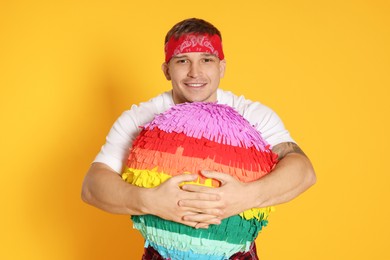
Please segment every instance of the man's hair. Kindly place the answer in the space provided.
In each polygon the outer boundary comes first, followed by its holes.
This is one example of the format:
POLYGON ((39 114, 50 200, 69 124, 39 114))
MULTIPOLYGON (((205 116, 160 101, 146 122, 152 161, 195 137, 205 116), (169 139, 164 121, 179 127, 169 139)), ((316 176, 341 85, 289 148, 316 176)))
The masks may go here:
POLYGON ((194 33, 214 35, 217 34, 220 38, 222 42, 221 32, 220 34, 220 32, 215 26, 208 22, 204 20, 196 18, 189 18, 178 23, 171 28, 168 32, 165 38, 165 45, 169 40, 173 35, 175 39, 179 39, 182 35, 187 34, 194 33))

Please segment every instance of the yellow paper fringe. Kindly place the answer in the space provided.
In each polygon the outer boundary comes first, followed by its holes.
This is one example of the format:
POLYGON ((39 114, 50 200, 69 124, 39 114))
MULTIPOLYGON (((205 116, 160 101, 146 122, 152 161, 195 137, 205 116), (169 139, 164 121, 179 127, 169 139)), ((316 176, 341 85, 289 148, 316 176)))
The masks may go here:
MULTIPOLYGON (((139 187, 150 188, 156 187, 172 177, 171 175, 162 172, 158 172, 158 167, 156 167, 151 170, 143 170, 131 168, 126 168, 125 172, 122 175, 122 179, 129 183, 139 187)), ((181 183, 180 186, 187 184, 191 184, 212 187, 212 179, 208 179, 204 180, 204 184, 200 182, 200 177, 196 181, 186 182, 181 183)), ((185 174, 189 174, 188 172, 184 172, 185 174)))
MULTIPOLYGON (((151 170, 143 170, 130 168, 126 168, 125 172, 122 175, 122 179, 127 182, 138 187, 151 188, 155 187, 161 184, 173 176, 158 171, 158 167, 156 167, 151 170)), ((264 208, 253 208, 245 211, 239 214, 242 217, 248 220, 255 218, 259 220, 267 219, 271 212, 275 211, 275 207, 268 207, 264 208)), ((191 184, 212 187, 212 179, 205 179, 204 183, 200 183, 200 177, 195 181, 187 182, 183 182, 180 186, 187 184, 191 184)))
POLYGON ((171 177, 170 175, 163 173, 157 172, 157 167, 151 170, 143 170, 128 168, 125 171, 122 175, 122 179, 129 183, 139 187, 150 188, 152 188, 158 186, 164 182, 171 177))
POLYGON ((275 207, 267 207, 265 208, 253 208, 245 211, 239 214, 242 217, 248 220, 254 218, 255 218, 259 220, 267 219, 270 213, 275 211, 275 207))

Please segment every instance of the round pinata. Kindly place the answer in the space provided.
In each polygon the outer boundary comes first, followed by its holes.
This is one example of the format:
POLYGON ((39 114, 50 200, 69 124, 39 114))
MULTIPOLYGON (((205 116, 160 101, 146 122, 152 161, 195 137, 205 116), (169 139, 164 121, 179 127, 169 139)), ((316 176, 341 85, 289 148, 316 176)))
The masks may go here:
MULTIPOLYGON (((153 121, 144 126, 140 134, 134 141, 128 158, 127 166, 121 177, 127 182, 140 187, 151 188, 159 185, 171 177, 185 173, 197 173, 199 177, 196 184, 214 187, 219 185, 217 181, 207 179, 201 175, 201 170, 209 170, 228 174, 243 182, 249 182, 257 180, 271 171, 277 162, 277 158, 261 135, 252 125, 230 106, 214 103, 193 102, 175 105, 165 112, 156 116, 153 121)), ((145 247, 151 246, 163 257, 167 259, 226 259, 238 252, 247 252, 261 230, 268 223, 267 218, 273 207, 249 209, 238 215, 224 219, 220 225, 210 225, 208 229, 199 229, 163 219, 153 215, 132 216, 134 227, 140 231, 145 239, 145 247)))

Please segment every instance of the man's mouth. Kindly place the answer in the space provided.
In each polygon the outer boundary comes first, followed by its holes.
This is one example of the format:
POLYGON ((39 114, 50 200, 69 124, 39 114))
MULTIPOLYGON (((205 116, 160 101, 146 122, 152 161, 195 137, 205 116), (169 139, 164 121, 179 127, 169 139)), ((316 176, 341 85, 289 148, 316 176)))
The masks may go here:
POLYGON ((202 87, 206 85, 208 83, 185 83, 185 85, 189 87, 193 87, 197 88, 198 87, 202 87))

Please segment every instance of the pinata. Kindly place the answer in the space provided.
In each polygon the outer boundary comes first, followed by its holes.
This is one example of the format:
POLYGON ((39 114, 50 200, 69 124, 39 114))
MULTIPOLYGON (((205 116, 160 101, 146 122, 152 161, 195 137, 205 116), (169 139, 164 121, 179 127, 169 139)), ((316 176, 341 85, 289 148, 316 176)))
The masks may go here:
MULTIPOLYGON (((277 155, 271 151, 270 146, 252 125, 230 106, 215 103, 201 102, 177 104, 165 112, 155 116, 154 120, 143 126, 140 135, 134 140, 122 178, 127 182, 140 187, 149 188, 156 187, 171 177, 185 173, 195 173, 199 175, 195 184, 218 188, 219 182, 208 179, 201 175, 201 170, 207 170, 219 172, 231 175, 241 182, 251 182, 257 180, 270 172, 277 163, 277 155)), ((145 239, 145 247, 153 247, 164 259, 228 259, 233 255, 239 252, 247 252, 263 227, 267 225, 269 215, 274 207, 254 208, 222 220, 220 225, 210 225, 208 229, 198 229, 151 215, 132 216, 134 228, 140 231, 145 239)))

